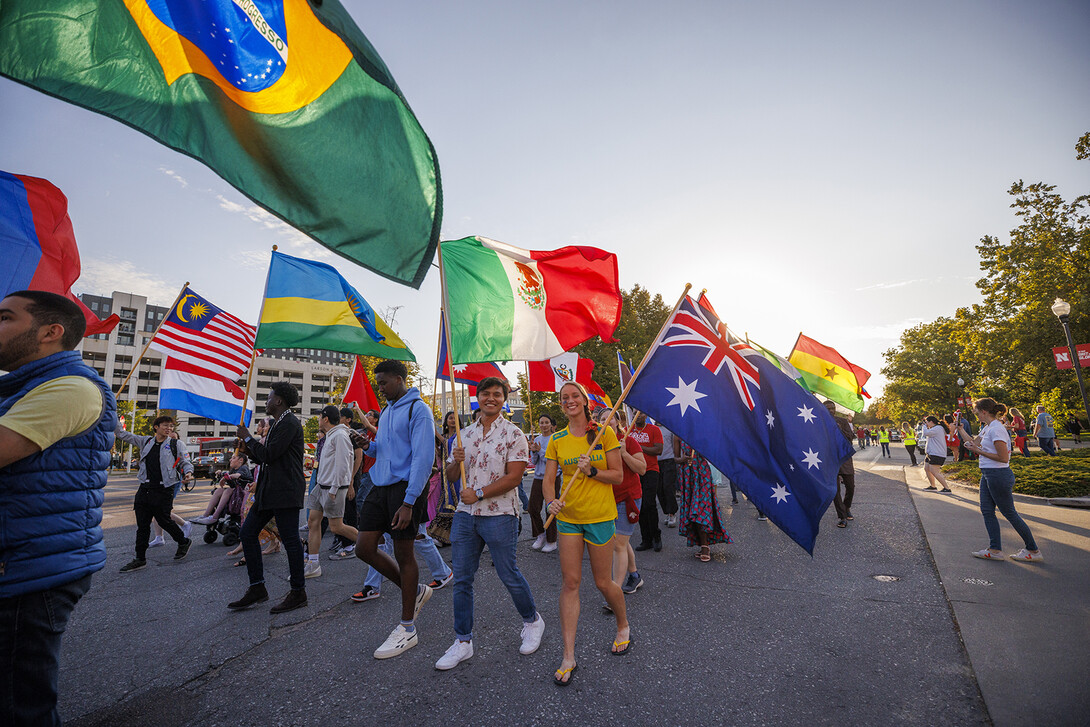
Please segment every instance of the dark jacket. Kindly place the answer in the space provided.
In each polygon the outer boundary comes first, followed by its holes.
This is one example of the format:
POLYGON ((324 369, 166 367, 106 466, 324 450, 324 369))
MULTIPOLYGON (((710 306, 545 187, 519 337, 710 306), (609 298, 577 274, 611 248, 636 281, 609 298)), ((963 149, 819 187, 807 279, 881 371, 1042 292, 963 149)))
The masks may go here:
MULTIPOLYGON (((854 443, 855 434, 852 429, 851 425, 845 417, 834 415, 833 417, 839 429, 850 445, 854 443)), ((848 457, 842 463, 837 474, 854 474, 854 463, 852 457, 848 457)), ((854 445, 852 448, 854 455, 854 445)))
POLYGON ((102 393, 103 408, 98 422, 87 430, 61 440, 42 451, 19 460, 0 470, 0 599, 41 591, 71 582, 101 569, 107 559, 101 526, 103 495, 117 418, 115 400, 110 389, 94 370, 83 364, 79 352, 65 351, 26 364, 0 378, 0 416, 33 389, 50 380, 66 376, 82 376, 94 383, 102 393))
POLYGON ((303 507, 306 488, 303 470, 304 442, 303 428, 298 419, 289 411, 274 425, 267 435, 263 445, 255 437, 246 441, 246 448, 250 458, 261 465, 255 490, 253 507, 262 510, 303 507))

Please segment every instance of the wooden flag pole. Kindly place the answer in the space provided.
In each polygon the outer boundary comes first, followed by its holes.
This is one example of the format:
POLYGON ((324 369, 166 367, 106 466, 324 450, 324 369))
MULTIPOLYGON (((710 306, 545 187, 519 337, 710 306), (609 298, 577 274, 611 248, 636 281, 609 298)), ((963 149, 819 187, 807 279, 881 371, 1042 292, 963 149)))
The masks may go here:
MULTIPOLYGON (((256 361, 257 354, 256 339, 260 331, 261 322, 266 300, 265 292, 263 290, 263 294, 257 324, 257 330, 255 334, 255 345, 247 375, 247 380, 243 398, 239 426, 245 426, 245 417, 249 395, 252 386, 253 372, 256 361)), ((265 291, 267 291, 269 277, 271 273, 272 260, 270 258, 270 267, 267 275, 265 291)), ((273 245, 271 250, 275 253, 278 249, 278 245, 273 245)), ((254 416, 257 417, 256 402, 254 416)))
MULTIPOLYGON (((441 335, 437 337, 437 349, 435 371, 435 375, 433 381, 432 399, 434 407, 438 392, 439 372, 440 359, 442 343, 441 335)), ((444 416, 441 403, 445 403, 445 396, 440 401, 440 406, 436 407, 439 411, 440 418, 444 416)), ((443 312, 441 308, 441 321, 443 318, 443 312)), ((448 356, 449 359, 449 351, 448 356)))
MULTIPOLYGON (((453 351, 451 343, 451 330, 449 318, 449 302, 442 256, 442 241, 437 246, 441 285, 442 304, 441 313, 447 348, 447 374, 452 385, 454 385, 453 370, 453 351)), ((462 448, 460 416, 456 416, 455 429, 457 447, 462 448)), ((467 484, 464 461, 459 463, 460 480, 464 489, 467 484)))
MULTIPOLYGON (((684 290, 672 309, 670 314, 664 322, 652 344, 645 353, 639 365, 622 392, 618 400, 611 409, 602 427, 598 427, 598 433, 588 448, 588 452, 592 451, 601 438, 605 427, 609 426, 618 408, 624 400, 634 383, 642 372, 651 353, 657 346, 672 319, 691 288, 691 284, 686 283, 684 290)), ((562 501, 580 473, 577 469, 572 475, 571 479, 567 482, 556 499, 562 501)), ((555 518, 555 514, 550 514, 543 527, 548 528, 555 518)))
POLYGON ((528 428, 528 432, 532 437, 533 433, 533 425, 534 421, 533 417, 532 406, 530 399, 530 389, 528 361, 525 362, 526 385, 525 398, 526 406, 525 410, 528 428))
MULTIPOLYGON (((147 351, 162 325, 169 316, 169 311, 158 324, 139 355, 133 365, 118 391, 122 395, 130 379, 138 367, 144 355, 147 351)), ((178 305, 189 285, 189 281, 186 281, 182 287, 178 295, 168 310, 171 311, 178 305)))

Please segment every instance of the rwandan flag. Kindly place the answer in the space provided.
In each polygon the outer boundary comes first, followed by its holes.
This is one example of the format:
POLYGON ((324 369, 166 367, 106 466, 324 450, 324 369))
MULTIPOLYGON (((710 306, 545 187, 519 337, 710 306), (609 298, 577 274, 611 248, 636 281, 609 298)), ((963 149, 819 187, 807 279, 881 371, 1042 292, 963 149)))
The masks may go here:
POLYGON ((200 160, 251 199, 343 257, 396 281, 419 287, 433 258, 441 222, 441 190, 435 152, 381 58, 337 0, 83 0, 4 0, 0 5, 0 74, 54 96, 121 121, 176 150, 200 160))
POLYGON ((414 355, 385 322, 378 318, 365 299, 330 265, 293 257, 273 251, 255 344, 255 348, 311 348, 391 359, 415 361, 414 355))

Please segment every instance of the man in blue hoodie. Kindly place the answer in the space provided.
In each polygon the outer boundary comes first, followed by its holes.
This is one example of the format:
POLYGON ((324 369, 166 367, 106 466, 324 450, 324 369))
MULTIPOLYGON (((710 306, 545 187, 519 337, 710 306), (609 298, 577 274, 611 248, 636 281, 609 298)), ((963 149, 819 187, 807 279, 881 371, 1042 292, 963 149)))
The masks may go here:
POLYGON ((0 301, 0 369, 9 372, 0 379, 0 583, 0 725, 61 724, 56 708, 61 640, 74 606, 89 589, 92 574, 102 568, 107 558, 101 530, 103 494, 113 441, 117 407, 111 390, 74 350, 84 336, 86 321, 78 305, 63 296, 43 291, 18 291, 0 301))
POLYGON ((422 401, 418 390, 407 386, 408 367, 402 361, 386 360, 374 367, 376 384, 388 403, 380 418, 374 442, 361 437, 357 441, 375 461, 369 472, 373 485, 361 508, 358 521, 357 556, 402 590, 402 615, 400 623, 373 655, 377 660, 396 656, 418 644, 414 620, 432 593, 432 588, 418 583, 418 567, 414 552, 414 541, 420 524, 426 518, 427 494, 424 490, 432 474, 436 456, 434 423, 431 409, 422 401), (394 545, 394 559, 377 548, 384 532, 390 534, 394 545))

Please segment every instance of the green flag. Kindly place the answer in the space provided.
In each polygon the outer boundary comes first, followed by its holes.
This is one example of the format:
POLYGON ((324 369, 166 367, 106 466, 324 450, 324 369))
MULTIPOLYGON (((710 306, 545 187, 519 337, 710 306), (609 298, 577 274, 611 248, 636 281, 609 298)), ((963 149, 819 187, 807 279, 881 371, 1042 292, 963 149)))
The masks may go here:
POLYGON ((441 188, 436 153, 380 57, 337 0, 206 0, 3 0, 0 4, 0 74, 57 97, 121 121, 176 150, 200 160, 249 198, 342 256, 395 281, 419 287, 433 259, 441 221, 441 188))

